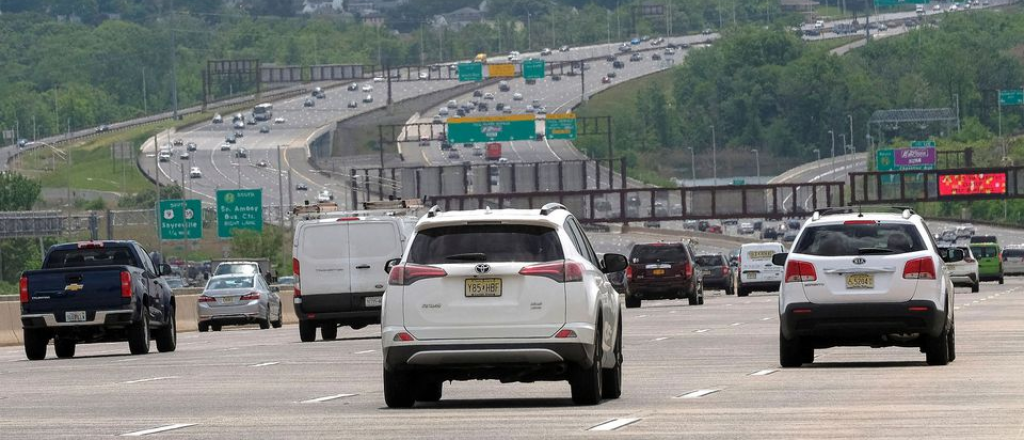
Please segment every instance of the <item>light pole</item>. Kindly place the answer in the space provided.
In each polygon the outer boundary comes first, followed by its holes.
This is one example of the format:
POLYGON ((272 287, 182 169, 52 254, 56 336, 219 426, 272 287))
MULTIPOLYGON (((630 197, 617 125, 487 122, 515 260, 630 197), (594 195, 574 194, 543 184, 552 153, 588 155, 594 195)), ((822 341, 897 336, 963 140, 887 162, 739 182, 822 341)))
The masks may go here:
POLYGON ((961 130, 960 111, 959 96, 958 92, 957 94, 953 94, 955 101, 956 110, 957 124, 958 134, 961 130))
POLYGON ((531 19, 531 15, 532 15, 528 10, 527 15, 527 28, 528 44, 527 51, 532 50, 532 42, 531 19))
POLYGON ((855 152, 854 146, 853 119, 852 114, 848 114, 850 132, 849 133, 849 142, 851 151, 855 152))
POLYGON ((846 134, 845 133, 841 133, 840 135, 841 139, 841 144, 843 148, 843 154, 846 154, 847 150, 846 138, 846 134))
POLYGON ((760 177, 761 177, 759 161, 759 152, 756 148, 751 150, 755 156, 756 171, 757 181, 759 185, 760 183, 760 177))
POLYGON ((714 185, 716 186, 718 185, 717 174, 717 150, 716 137, 715 126, 711 125, 710 127, 712 135, 713 155, 713 173, 714 185))
POLYGON ((695 160, 695 154, 694 149, 691 145, 691 147, 687 147, 689 150, 691 154, 691 184, 695 186, 696 184, 696 176, 695 171, 696 167, 695 160))
POLYGON ((828 130, 831 137, 831 154, 832 170, 833 176, 836 172, 835 161, 835 137, 834 130, 828 130))
POLYGON ((820 151, 819 149, 815 149, 812 151, 816 154, 817 158, 817 159, 815 160, 820 162, 821 158, 820 155, 820 151))

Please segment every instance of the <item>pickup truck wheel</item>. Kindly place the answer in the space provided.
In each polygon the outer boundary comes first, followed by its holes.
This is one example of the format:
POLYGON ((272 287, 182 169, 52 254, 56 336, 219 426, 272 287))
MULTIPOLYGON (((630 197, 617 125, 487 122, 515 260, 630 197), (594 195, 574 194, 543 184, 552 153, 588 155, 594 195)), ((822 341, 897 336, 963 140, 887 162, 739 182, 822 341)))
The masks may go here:
POLYGON ((950 363, 956 359, 955 342, 955 323, 950 329, 948 335, 947 341, 949 356, 950 363))
POLYGON ((171 307, 168 323, 167 325, 157 331, 156 337, 157 347, 159 352, 172 352, 176 350, 176 316, 175 309, 171 307))
POLYGON ((640 308, 641 306, 641 299, 636 297, 630 296, 627 295, 625 301, 627 310, 629 308, 640 308))
POLYGON ((391 372, 384 368, 383 376, 385 404, 391 408, 410 408, 414 406, 415 402, 415 398, 414 391, 416 390, 414 377, 410 373, 396 372, 391 372))
POLYGON ((327 322, 322 324, 320 330, 322 339, 326 341, 334 340, 337 338, 338 328, 337 324, 334 322, 327 322))
POLYGON ((580 405, 595 405, 601 402, 602 390, 602 370, 601 365, 602 353, 601 328, 599 325, 596 330, 594 357, 592 364, 588 367, 574 366, 570 380, 572 399, 575 404, 580 405))
POLYGON ((54 343, 55 351, 57 357, 62 359, 66 358, 70 358, 74 357, 76 349, 76 342, 73 340, 69 340, 55 339, 54 343))
POLYGON ((128 341, 131 354, 138 355, 147 354, 150 349, 150 337, 149 320, 145 311, 143 311, 141 320, 131 325, 128 330, 128 341))
POLYGON ((316 330, 317 328, 315 324, 309 321, 299 321, 299 328, 300 338, 301 342, 311 342, 315 341, 316 337, 316 330))
POLYGON ((750 293, 750 292, 741 286, 740 286, 737 291, 737 296, 740 297, 747 297, 750 293))
POLYGON ((24 329, 23 333, 24 339, 24 345, 26 356, 29 360, 43 360, 46 356, 48 343, 50 338, 48 332, 44 329, 24 329))

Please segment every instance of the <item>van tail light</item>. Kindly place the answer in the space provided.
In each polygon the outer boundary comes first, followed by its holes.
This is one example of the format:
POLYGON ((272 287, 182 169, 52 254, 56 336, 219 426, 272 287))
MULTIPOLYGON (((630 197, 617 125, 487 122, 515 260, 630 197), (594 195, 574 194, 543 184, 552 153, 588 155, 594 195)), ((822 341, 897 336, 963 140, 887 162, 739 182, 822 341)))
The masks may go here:
POLYGON ((203 295, 202 295, 197 298, 197 302, 201 303, 208 302, 215 302, 215 298, 209 296, 203 295))
POLYGON ((551 279, 557 282, 563 283, 568 282, 578 282, 583 280, 583 268, 580 263, 562 260, 554 262, 545 263, 524 267, 519 272, 520 275, 529 276, 539 276, 551 279))
POLYGON ((256 300, 260 299, 260 293, 255 291, 253 291, 249 293, 240 297, 240 300, 245 301, 252 300, 256 300))
POLYGON ((813 263, 794 260, 788 260, 786 265, 785 276, 785 283, 802 282, 811 282, 816 281, 816 271, 813 263))
POLYGON ((300 278, 300 264, 298 258, 293 258, 292 264, 293 266, 294 285, 293 287, 294 297, 297 298, 301 297, 300 278))
POLYGON ((633 278, 633 273, 632 266, 627 266, 626 270, 625 271, 625 275, 628 280, 632 280, 633 278))
POLYGON ((409 264, 394 266, 389 274, 388 284, 398 286, 407 286, 421 280, 433 278, 438 278, 447 276, 447 272, 443 269, 438 267, 409 264))
POLYGON ((928 257, 923 257, 908 261, 905 265, 903 275, 903 279, 932 280, 936 279, 936 270, 932 258, 928 257))
POLYGON ((122 271, 120 275, 121 287, 121 298, 132 298, 132 279, 130 273, 126 271, 122 271))
POLYGON ((28 281, 27 277, 23 276, 20 279, 19 287, 19 291, 20 303, 24 304, 29 302, 30 299, 28 289, 28 281))

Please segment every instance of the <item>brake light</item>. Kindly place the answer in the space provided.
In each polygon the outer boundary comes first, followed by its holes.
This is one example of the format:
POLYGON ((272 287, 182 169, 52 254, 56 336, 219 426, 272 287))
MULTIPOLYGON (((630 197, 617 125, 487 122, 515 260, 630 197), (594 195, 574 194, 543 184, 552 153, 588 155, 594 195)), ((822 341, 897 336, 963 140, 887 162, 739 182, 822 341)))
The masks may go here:
POLYGON ((625 275, 628 280, 632 280, 633 278, 633 273, 632 266, 627 266, 626 270, 625 271, 625 275))
POLYGON ((693 275, 693 267, 690 263, 685 263, 684 266, 684 273, 686 278, 691 278, 693 275))
POLYGON ((577 282, 582 281, 583 275, 583 268, 580 263, 562 260, 554 262, 545 263, 524 267, 519 272, 520 275, 529 276, 539 276, 551 279, 559 283, 570 282, 577 282))
POLYGON ((577 334, 572 330, 568 329, 563 329, 556 333, 555 338, 564 339, 573 338, 577 338, 577 334))
POLYGON ((929 308, 925 306, 912 306, 914 307, 909 307, 908 311, 917 312, 925 312, 929 310, 929 308))
POLYGON ((78 242, 77 245, 78 249, 90 249, 103 248, 104 246, 103 242, 91 241, 85 241, 83 242, 78 242))
POLYGON ((293 258, 293 275, 295 278, 293 289, 293 297, 297 298, 301 297, 300 280, 300 264, 298 258, 293 258))
POLYGON ((727 275, 729 272, 729 267, 727 266, 723 266, 722 265, 721 270, 722 275, 727 275))
POLYGON ((20 303, 24 304, 29 302, 30 299, 28 289, 28 281, 27 277, 23 276, 20 278, 19 289, 20 303))
POLYGON ((936 272, 933 260, 929 257, 923 257, 908 261, 905 265, 903 275, 903 279, 932 280, 936 279, 936 272))
POLYGON ((203 303, 206 302, 214 302, 215 298, 204 295, 202 295, 197 298, 197 302, 203 303))
POLYGON ((785 280, 786 283, 801 282, 811 282, 816 281, 816 271, 814 265, 809 262, 791 260, 786 263, 785 280))
POLYGON ((122 298, 132 298, 132 281, 131 274, 126 271, 122 271, 120 276, 121 284, 121 294, 122 298))
POLYGON ((849 220, 844 222, 845 225, 873 225, 877 224, 877 221, 871 220, 849 220))
POLYGON ((341 217, 343 218, 339 218, 335 221, 339 222, 352 221, 356 221, 360 219, 359 217, 341 217))
POLYGON ((411 334, 404 332, 399 332, 401 333, 397 333, 393 338, 393 341, 398 342, 410 342, 415 340, 415 339, 411 334))
POLYGON ((389 275, 389 285, 403 286, 407 286, 421 280, 433 278, 446 277, 447 273, 444 269, 436 267, 411 264, 407 264, 393 267, 389 275))
POLYGON ((258 300, 260 297, 260 293, 255 291, 254 291, 239 298, 243 301, 250 300, 258 300))

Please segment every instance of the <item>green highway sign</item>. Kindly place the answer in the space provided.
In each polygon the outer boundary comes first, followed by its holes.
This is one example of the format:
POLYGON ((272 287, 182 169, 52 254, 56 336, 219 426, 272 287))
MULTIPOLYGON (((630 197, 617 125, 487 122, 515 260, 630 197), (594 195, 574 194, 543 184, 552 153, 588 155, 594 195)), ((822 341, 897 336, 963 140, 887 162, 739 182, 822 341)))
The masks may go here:
POLYGON ((532 140, 536 138, 536 125, 535 116, 531 114, 519 115, 461 118, 449 118, 447 124, 448 142, 455 143, 496 142, 522 140, 532 140))
POLYGON ((462 63, 458 64, 458 76, 460 82, 471 81, 482 81, 483 77, 483 64, 474 62, 475 63, 462 63))
POLYGON ((740 186, 745 185, 745 179, 733 179, 732 184, 732 185, 736 186, 740 186))
POLYGON ((926 141, 912 141, 910 146, 913 148, 924 147, 936 147, 936 145, 935 141, 928 140, 926 141))
POLYGON ((542 79, 545 75, 545 61, 537 59, 527 59, 522 64, 522 75, 524 79, 542 79))
POLYGON ((222 238, 231 238, 233 229, 248 229, 261 232, 263 224, 262 205, 262 189, 238 189, 236 190, 217 190, 218 236, 222 238))
POLYGON ((158 217, 160 224, 160 240, 198 239, 202 237, 202 212, 201 203, 197 198, 187 200, 161 200, 159 207, 158 217))
POLYGON ((549 139, 559 139, 576 140, 577 136, 577 122, 575 113, 559 113, 557 114, 550 114, 546 115, 545 124, 545 136, 549 139))
POLYGON ((893 149, 881 149, 876 151, 876 171, 883 172, 895 170, 895 157, 893 149))
POLYGON ((1001 90, 999 93, 999 106, 1009 106, 1024 105, 1024 90, 1001 90))

